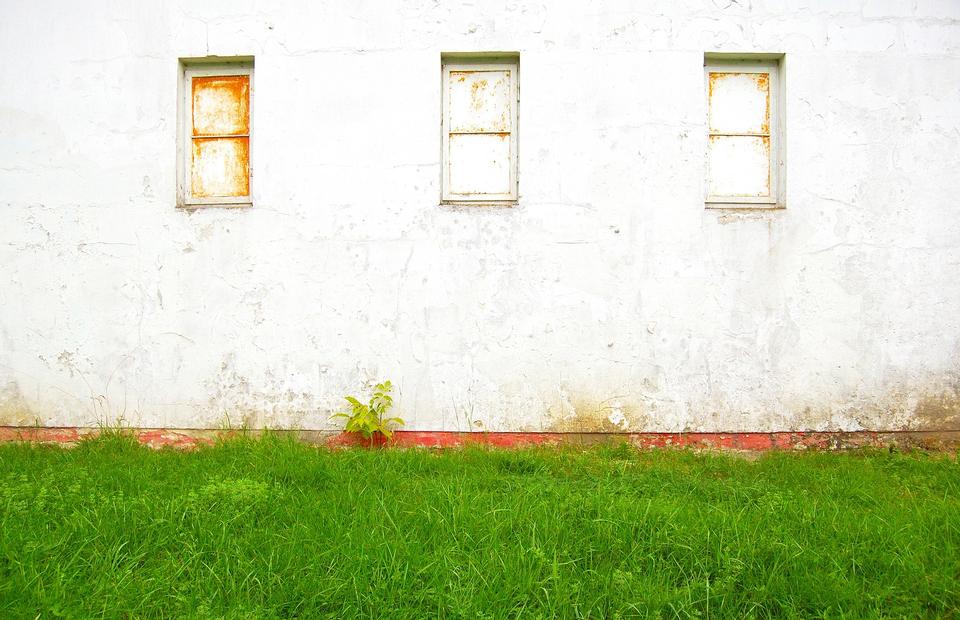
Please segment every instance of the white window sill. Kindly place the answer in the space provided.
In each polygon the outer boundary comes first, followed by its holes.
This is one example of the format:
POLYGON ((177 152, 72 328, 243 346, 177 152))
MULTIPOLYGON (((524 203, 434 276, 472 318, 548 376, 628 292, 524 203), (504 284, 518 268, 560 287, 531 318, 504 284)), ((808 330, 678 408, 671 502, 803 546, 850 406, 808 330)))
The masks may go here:
POLYGON ((745 210, 770 211, 785 210, 785 205, 777 203, 748 203, 726 202, 708 202, 705 203, 705 208, 709 210, 736 210, 740 211, 745 210))
POLYGON ((227 208, 231 209, 236 208, 251 208, 253 205, 252 201, 245 201, 247 202, 203 203, 178 203, 176 208, 190 211, 211 208, 227 208))
POLYGON ((519 206, 519 200, 500 200, 498 201, 440 201, 440 207, 446 208, 469 207, 503 207, 510 208, 519 206))

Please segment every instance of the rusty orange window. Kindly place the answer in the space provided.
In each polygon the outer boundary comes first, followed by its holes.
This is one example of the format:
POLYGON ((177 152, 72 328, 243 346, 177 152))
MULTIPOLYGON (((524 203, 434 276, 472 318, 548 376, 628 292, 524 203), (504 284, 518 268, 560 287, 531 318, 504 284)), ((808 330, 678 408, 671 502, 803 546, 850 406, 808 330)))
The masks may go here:
POLYGON ((181 120, 185 142, 181 145, 181 204, 185 206, 223 205, 230 206, 250 204, 250 159, 252 84, 252 65, 248 63, 184 66, 184 99, 181 120))
POLYGON ((781 115, 779 111, 779 61, 767 59, 708 59, 704 62, 707 100, 707 139, 706 202, 708 207, 741 207, 754 208, 782 206, 782 190, 781 115))
POLYGON ((517 199, 517 150, 518 76, 519 63, 517 56, 476 58, 442 57, 442 192, 443 203, 514 203, 517 199))

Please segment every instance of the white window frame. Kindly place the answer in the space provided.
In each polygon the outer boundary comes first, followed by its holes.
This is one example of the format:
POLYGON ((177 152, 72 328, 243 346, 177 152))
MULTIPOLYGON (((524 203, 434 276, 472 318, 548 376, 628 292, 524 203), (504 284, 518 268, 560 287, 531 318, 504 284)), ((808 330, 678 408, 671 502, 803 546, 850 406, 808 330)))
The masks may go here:
POLYGON ((239 58, 195 59, 181 59, 179 77, 178 133, 177 150, 177 207, 191 209, 206 207, 248 207, 253 205, 254 177, 253 171, 254 143, 254 65, 252 57, 237 57, 239 58), (249 75, 249 99, 248 172, 249 193, 245 196, 194 197, 191 193, 192 136, 192 78, 197 77, 222 76, 236 76, 249 75))
POLYGON ((510 206, 518 204, 518 129, 519 107, 519 55, 474 55, 465 56, 457 55, 441 55, 442 72, 441 125, 442 148, 441 163, 441 204, 454 205, 497 205, 510 206), (454 194, 450 192, 449 147, 450 142, 448 126, 449 106, 448 98, 450 73, 458 71, 501 71, 508 68, 511 73, 510 98, 511 104, 510 150, 511 158, 510 167, 509 192, 501 194, 454 194))
MULTIPOLYGON (((784 117, 782 80, 783 55, 744 55, 736 56, 707 54, 704 58, 704 82, 706 133, 707 142, 710 136, 710 126, 709 73, 714 72, 749 73, 764 73, 768 74, 770 94, 769 127, 770 147, 769 166, 771 195, 767 197, 729 196, 709 195, 708 162, 705 156, 704 169, 705 208, 733 209, 737 208, 756 209, 785 209, 784 136, 784 117)), ((754 135, 752 134, 728 134, 732 135, 754 135)))

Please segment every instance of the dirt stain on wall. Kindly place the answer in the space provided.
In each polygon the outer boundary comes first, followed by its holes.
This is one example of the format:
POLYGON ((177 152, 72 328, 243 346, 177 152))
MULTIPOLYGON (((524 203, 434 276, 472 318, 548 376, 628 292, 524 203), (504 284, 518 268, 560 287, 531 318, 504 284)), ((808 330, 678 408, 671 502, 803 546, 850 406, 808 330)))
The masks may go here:
POLYGON ((580 433, 618 433, 643 430, 647 422, 647 416, 644 409, 627 401, 622 397, 615 397, 599 400, 577 397, 572 397, 566 400, 559 413, 548 412, 540 429, 543 432, 580 433))
POLYGON ((0 426, 25 426, 38 424, 39 418, 36 414, 27 404, 23 397, 18 384, 13 380, 0 387, 0 426))
POLYGON ((952 430, 960 430, 960 390, 955 388, 940 393, 922 397, 918 402, 913 412, 916 425, 918 429, 943 431, 952 430))

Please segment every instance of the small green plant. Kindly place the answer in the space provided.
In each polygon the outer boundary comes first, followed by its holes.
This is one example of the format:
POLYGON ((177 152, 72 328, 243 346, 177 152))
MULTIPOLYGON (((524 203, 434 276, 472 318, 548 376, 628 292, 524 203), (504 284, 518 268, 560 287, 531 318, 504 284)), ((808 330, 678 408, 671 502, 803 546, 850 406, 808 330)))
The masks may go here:
POLYGON ((376 432, 382 434, 385 438, 390 439, 393 433, 391 425, 403 426, 404 422, 402 418, 385 416, 394 403, 390 393, 392 389, 392 383, 388 380, 374 386, 374 392, 368 404, 364 404, 351 395, 344 398, 351 404, 351 412, 340 412, 331 417, 341 417, 346 419, 345 432, 360 432, 364 438, 371 441, 376 432))

